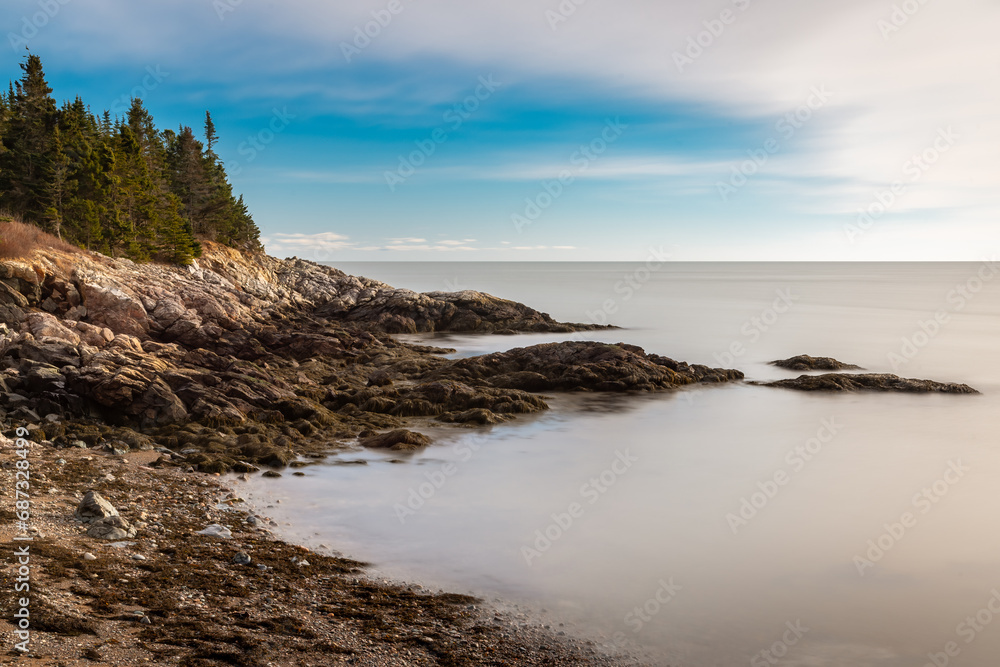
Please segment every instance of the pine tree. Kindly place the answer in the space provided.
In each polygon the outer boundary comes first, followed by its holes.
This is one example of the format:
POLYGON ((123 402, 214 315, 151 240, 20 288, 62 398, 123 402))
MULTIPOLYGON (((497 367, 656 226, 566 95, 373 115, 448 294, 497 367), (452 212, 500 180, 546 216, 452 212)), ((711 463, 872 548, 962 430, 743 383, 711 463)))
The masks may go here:
POLYGON ((45 78, 40 57, 30 54, 21 66, 23 78, 15 84, 10 121, 5 129, 3 141, 5 150, 0 168, 0 202, 10 211, 28 222, 42 223, 51 194, 49 182, 52 176, 54 153, 53 136, 57 120, 56 104, 51 95, 52 91, 45 78))
POLYGON ((205 144, 198 141, 189 127, 160 133, 141 100, 134 99, 125 118, 113 118, 108 110, 95 116, 79 97, 57 109, 38 57, 30 54, 22 65, 23 74, 6 95, 0 93, 0 204, 27 222, 33 222, 71 242, 106 254, 123 255, 139 261, 153 259, 185 264, 201 254, 200 237, 250 249, 259 249, 259 232, 242 197, 235 198, 223 165, 214 151, 219 138, 210 111, 205 114, 205 144))
POLYGON ((206 111, 205 131, 206 143, 206 154, 211 158, 215 159, 214 147, 218 139, 215 126, 209 111, 206 111))
POLYGON ((68 192, 69 160, 63 149, 63 144, 58 125, 53 131, 52 146, 51 178, 48 184, 47 191, 48 206, 45 210, 43 219, 46 227, 59 238, 63 238, 64 207, 67 199, 68 192))

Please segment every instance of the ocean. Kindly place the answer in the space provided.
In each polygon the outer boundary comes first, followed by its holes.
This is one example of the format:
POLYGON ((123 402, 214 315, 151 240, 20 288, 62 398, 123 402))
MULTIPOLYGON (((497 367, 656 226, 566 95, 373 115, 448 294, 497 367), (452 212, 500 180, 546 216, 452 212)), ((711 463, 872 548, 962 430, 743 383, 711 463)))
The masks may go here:
POLYGON ((585 339, 630 343, 681 361, 742 369, 751 381, 797 376, 766 363, 799 354, 832 356, 875 372, 969 384, 983 395, 815 394, 739 384, 697 387, 655 395, 553 394, 550 411, 489 428, 466 429, 419 422, 436 443, 413 455, 348 450, 304 471, 307 476, 251 481, 251 499, 281 524, 282 534, 312 546, 327 544, 349 556, 370 562, 379 574, 517 604, 544 620, 602 642, 650 651, 658 664, 696 667, 750 665, 893 667, 905 665, 994 665, 1000 652, 1000 442, 1000 265, 977 263, 800 264, 796 263, 341 263, 337 268, 422 292, 474 289, 526 303, 562 321, 612 323, 623 328, 586 335, 421 335, 402 338, 453 348, 463 357, 549 341, 585 339))

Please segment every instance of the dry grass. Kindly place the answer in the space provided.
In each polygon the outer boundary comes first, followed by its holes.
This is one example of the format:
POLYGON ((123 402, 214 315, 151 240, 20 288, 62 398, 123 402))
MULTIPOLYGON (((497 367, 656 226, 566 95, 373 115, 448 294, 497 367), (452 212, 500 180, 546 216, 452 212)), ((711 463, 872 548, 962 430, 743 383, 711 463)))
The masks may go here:
POLYGON ((6 216, 0 216, 0 259, 11 259, 27 257, 38 247, 47 248, 69 253, 79 253, 79 248, 59 239, 35 226, 18 221, 6 216))

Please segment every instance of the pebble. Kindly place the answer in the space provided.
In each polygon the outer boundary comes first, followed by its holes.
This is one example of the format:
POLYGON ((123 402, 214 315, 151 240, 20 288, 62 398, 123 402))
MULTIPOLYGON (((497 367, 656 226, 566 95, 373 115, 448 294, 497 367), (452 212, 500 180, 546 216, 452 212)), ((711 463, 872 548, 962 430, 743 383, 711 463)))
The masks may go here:
POLYGON ((251 557, 244 552, 238 552, 233 559, 233 563, 239 565, 249 565, 251 562, 251 557))
POLYGON ((92 561, 97 560, 97 557, 91 553, 89 552, 85 552, 82 557, 86 561, 92 561))
POLYGON ((142 561, 146 560, 145 556, 141 554, 132 554, 131 557, 133 560, 142 561))
POLYGON ((211 524, 196 534, 228 539, 232 537, 232 533, 231 530, 219 524, 211 524))

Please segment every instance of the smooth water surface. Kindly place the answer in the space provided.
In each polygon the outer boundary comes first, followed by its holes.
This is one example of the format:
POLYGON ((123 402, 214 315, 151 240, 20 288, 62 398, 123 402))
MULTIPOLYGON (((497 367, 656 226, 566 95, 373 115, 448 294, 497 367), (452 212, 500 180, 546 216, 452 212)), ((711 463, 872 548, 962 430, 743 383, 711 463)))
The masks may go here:
MULTIPOLYGON (((420 291, 477 289, 527 303, 564 321, 613 323, 626 328, 584 337, 628 342, 686 362, 740 368, 753 380, 795 376, 765 362, 802 353, 836 357, 874 371, 970 384, 984 395, 819 395, 735 384, 647 396, 564 395, 553 397, 551 411, 486 430, 426 425, 437 444, 396 464, 385 454, 357 450, 305 470, 307 477, 252 482, 256 499, 281 498, 269 514, 292 525, 289 534, 312 544, 324 542, 393 576, 530 603, 583 626, 607 642, 626 640, 657 651, 661 665, 919 666, 942 660, 949 641, 953 665, 994 665, 1000 649, 1000 581, 1000 450, 995 426, 1000 407, 1000 282, 987 264, 669 264, 650 271, 640 264, 391 264, 340 265, 342 269, 420 291), (334 465, 361 458, 368 466, 334 465)), ((410 336, 472 355, 580 335, 410 336)))

